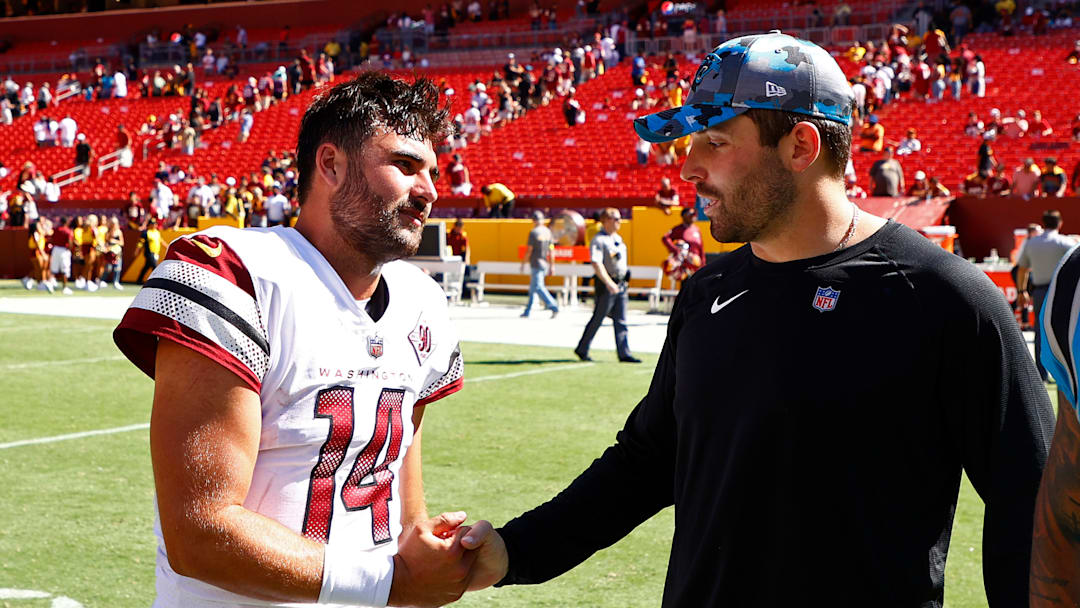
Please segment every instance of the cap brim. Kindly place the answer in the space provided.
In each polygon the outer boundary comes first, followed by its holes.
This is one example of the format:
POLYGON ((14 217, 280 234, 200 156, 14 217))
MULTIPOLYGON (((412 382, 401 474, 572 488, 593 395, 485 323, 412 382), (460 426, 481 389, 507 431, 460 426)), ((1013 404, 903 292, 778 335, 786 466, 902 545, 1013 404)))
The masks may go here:
POLYGON ((661 143, 674 140, 712 127, 724 122, 746 111, 747 108, 738 108, 709 104, 689 104, 634 119, 634 127, 640 138, 653 143, 661 143))

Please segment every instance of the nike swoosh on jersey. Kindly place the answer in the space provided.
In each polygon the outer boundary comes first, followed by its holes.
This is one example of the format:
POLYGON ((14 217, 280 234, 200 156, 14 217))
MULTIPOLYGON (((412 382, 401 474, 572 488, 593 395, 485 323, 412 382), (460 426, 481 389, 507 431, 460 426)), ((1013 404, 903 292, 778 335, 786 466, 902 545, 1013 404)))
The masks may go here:
POLYGON ((197 240, 193 240, 194 244, 195 244, 210 257, 215 258, 221 254, 223 246, 220 242, 215 248, 211 248, 205 244, 197 240))
POLYGON ((749 289, 746 289, 730 298, 722 303, 719 302, 719 295, 714 301, 711 306, 711 312, 713 315, 741 296, 749 292, 749 289))

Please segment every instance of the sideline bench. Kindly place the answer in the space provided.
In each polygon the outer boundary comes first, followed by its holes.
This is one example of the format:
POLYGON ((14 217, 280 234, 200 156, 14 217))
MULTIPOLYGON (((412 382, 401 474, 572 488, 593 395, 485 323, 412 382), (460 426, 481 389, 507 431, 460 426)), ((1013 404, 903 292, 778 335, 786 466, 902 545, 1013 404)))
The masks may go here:
MULTIPOLYGON (((529 283, 491 283, 487 281, 487 274, 519 276, 529 278, 530 274, 527 263, 523 271, 521 262, 489 261, 481 261, 476 264, 477 270, 476 284, 471 285, 473 302, 483 302, 486 289, 519 291, 528 292, 529 283)), ((563 285, 546 285, 548 289, 557 299, 561 303, 565 303, 572 284, 576 285, 576 281, 572 282, 569 276, 560 275, 560 267, 571 266, 567 264, 554 264, 552 276, 563 276, 563 285)))
POLYGON ((466 265, 463 260, 447 260, 425 259, 413 257, 406 260, 433 275, 441 273, 442 277, 441 285, 451 303, 460 303, 462 294, 462 282, 464 278, 466 265))

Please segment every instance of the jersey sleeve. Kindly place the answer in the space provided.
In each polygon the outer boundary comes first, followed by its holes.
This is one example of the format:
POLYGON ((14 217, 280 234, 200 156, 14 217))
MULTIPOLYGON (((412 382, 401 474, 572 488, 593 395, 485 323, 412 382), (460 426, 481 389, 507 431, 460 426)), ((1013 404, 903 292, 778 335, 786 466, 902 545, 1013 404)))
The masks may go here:
POLYGON ((114 333, 114 341, 125 356, 150 377, 154 377, 156 348, 159 338, 169 339, 208 357, 238 375, 252 390, 259 392, 270 362, 270 350, 267 332, 250 273, 234 250, 222 239, 199 234, 174 241, 168 250, 165 259, 154 271, 134 300, 114 333))
POLYGON ((1076 358, 1080 351, 1080 332, 1077 326, 1077 308, 1080 304, 1080 247, 1073 247, 1064 257, 1053 276, 1037 322, 1040 323, 1041 361, 1044 367, 1055 379, 1058 389, 1071 404, 1077 404, 1078 380, 1078 367, 1076 358))
POLYGON ((440 290, 439 301, 434 303, 433 320, 429 322, 422 319, 409 337, 418 357, 423 357, 425 345, 431 350, 423 363, 421 369, 425 372, 425 378, 416 403, 421 406, 430 404, 454 393, 462 388, 464 380, 464 363, 461 354, 459 341, 451 323, 444 299, 440 290))

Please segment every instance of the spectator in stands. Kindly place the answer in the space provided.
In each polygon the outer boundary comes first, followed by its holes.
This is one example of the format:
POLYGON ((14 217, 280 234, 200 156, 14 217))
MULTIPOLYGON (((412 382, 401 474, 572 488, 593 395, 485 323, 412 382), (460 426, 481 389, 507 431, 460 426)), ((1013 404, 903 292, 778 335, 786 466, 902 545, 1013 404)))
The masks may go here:
POLYGON ((937 177, 930 177, 928 184, 928 191, 927 198, 946 197, 951 196, 951 191, 941 183, 937 177))
POLYGON ((132 144, 132 137, 130 133, 126 128, 122 122, 117 126, 117 146, 116 151, 120 153, 119 161, 123 167, 130 167, 133 161, 132 144))
POLYGON ((5 96, 0 97, 0 125, 12 125, 14 116, 13 106, 10 100, 5 96))
POLYGON ((1044 159, 1045 165, 1041 170, 1039 178, 1039 185, 1041 192, 1041 196, 1048 197, 1064 197, 1068 183, 1068 179, 1064 170, 1058 166, 1056 157, 1048 157, 1044 159))
POLYGON ((275 183, 271 188, 273 194, 266 200, 266 214, 268 227, 280 225, 288 225, 288 218, 292 210, 290 201, 282 192, 281 186, 275 183))
POLYGON ((872 165, 869 174, 873 182, 872 196, 886 196, 895 197, 905 190, 903 171, 901 164, 894 157, 894 149, 889 145, 882 152, 882 157, 872 165))
POLYGON ((915 128, 909 128, 906 133, 906 137, 900 141, 896 151, 896 156, 903 156, 922 151, 922 146, 921 142, 917 136, 917 132, 915 128))
POLYGON ((1024 164, 1015 171, 1012 181, 1011 191, 1013 195, 1027 199, 1038 195, 1041 171, 1032 158, 1025 159, 1024 164))
POLYGON ((1011 184, 1006 174, 1006 169, 1004 165, 998 165, 995 169, 993 175, 987 180, 987 190, 989 195, 994 196, 1006 196, 1010 194, 1011 190, 1011 184))
POLYGON ((1033 116, 1033 120, 1030 126, 1030 134, 1035 138, 1047 137, 1053 134, 1053 129, 1051 125, 1042 115, 1041 111, 1036 110, 1033 116))
POLYGON ((970 89, 973 96, 980 98, 985 97, 986 87, 986 82, 985 78, 986 74, 985 65, 981 55, 976 54, 973 61, 968 62, 967 67, 967 76, 970 89))
POLYGON ((664 176, 661 180, 661 186, 654 197, 655 204, 669 216, 673 208, 680 207, 679 195, 676 190, 672 187, 670 179, 664 176))
POLYGON ((868 197, 866 191, 857 184, 857 177, 853 174, 845 176, 845 190, 849 199, 859 199, 868 197))
POLYGON ((964 129, 964 134, 971 137, 976 137, 981 135, 984 131, 984 126, 982 121, 977 116, 976 112, 972 111, 968 113, 968 119, 964 129))
POLYGON ((568 126, 572 127, 585 122, 585 113, 575 96, 576 92, 574 88, 570 88, 566 96, 563 101, 562 108, 563 114, 568 126))
POLYGON ((879 124, 879 118, 872 113, 860 132, 860 150, 864 152, 881 152, 885 144, 885 130, 883 125, 879 124))
POLYGON ((20 107, 21 105, 20 115, 29 113, 32 117, 36 115, 35 95, 32 82, 27 82, 22 90, 19 99, 20 107))
POLYGON ((961 192, 968 196, 972 196, 985 197, 988 193, 988 184, 989 174, 980 170, 966 176, 961 186, 961 192))
POLYGON ((1026 118, 1026 112, 1023 110, 1018 110, 1015 117, 1007 117, 1002 120, 1002 133, 1007 136, 1013 138, 1020 138, 1025 136, 1029 129, 1029 124, 1026 118))
POLYGON ((984 134, 988 132, 995 138, 1002 134, 1003 127, 1000 110, 997 108, 992 108, 990 112, 990 121, 984 125, 984 134))
POLYGON ((117 70, 113 76, 113 96, 122 99, 128 96, 127 77, 123 70, 117 70))
POLYGON ((498 218, 509 218, 513 216, 513 211, 515 204, 516 195, 507 187, 501 183, 492 183, 481 188, 482 199, 483 203, 487 210, 489 217, 498 218))
POLYGON ((83 175, 89 177, 91 170, 91 163, 95 156, 92 147, 86 140, 85 134, 79 133, 76 138, 77 142, 75 149, 75 164, 81 167, 83 175))
POLYGON ((59 137, 60 145, 65 148, 70 148, 74 146, 77 133, 78 133, 78 127, 77 123, 70 115, 66 115, 59 123, 59 137))
MULTIPOLYGON (((50 120, 47 116, 43 115, 33 126, 33 130, 36 146, 39 148, 48 147, 52 147, 56 145, 56 139, 53 138, 53 130, 50 124, 56 122, 50 120)), ((58 125, 56 131, 59 131, 58 125)))
POLYGON ((252 112, 250 108, 244 108, 241 113, 240 123, 240 128, 238 137, 238 141, 242 143, 246 142, 250 136, 250 134, 254 120, 252 112))
POLYGON ((646 166, 653 146, 647 141, 639 137, 635 144, 635 150, 637 158, 637 162, 642 166, 646 166))
POLYGON ((43 194, 45 202, 52 204, 58 203, 61 195, 61 189, 55 182, 52 176, 45 178, 45 182, 43 186, 43 194))
POLYGON ((194 155, 196 143, 196 130, 187 120, 182 121, 184 126, 181 132, 180 138, 182 151, 184 155, 190 156, 194 155))
POLYGON ((127 202, 124 207, 122 212, 126 222, 126 227, 130 230, 139 230, 143 225, 146 213, 138 195, 135 191, 130 191, 127 202))
POLYGON ((42 84, 38 92, 37 99, 37 108, 40 110, 46 110, 53 102, 54 98, 48 82, 42 84))
POLYGON ((175 197, 172 191, 165 181, 155 178, 154 185, 150 193, 151 207, 154 217, 159 220, 163 220, 168 217, 171 209, 174 203, 175 197))
POLYGON ((914 180, 907 190, 906 195, 921 198, 929 198, 930 186, 925 171, 919 170, 914 175, 914 180))
POLYGON ((646 63, 644 56, 639 51, 635 56, 632 62, 631 74, 632 80, 631 86, 638 87, 645 86, 647 78, 646 63))
POLYGON ((469 170, 463 162, 461 154, 455 153, 452 158, 452 162, 447 166, 447 173, 449 177, 451 186, 451 192, 455 195, 466 196, 471 196, 472 187, 469 170))
POLYGON ((992 131, 986 131, 983 135, 983 140, 978 150, 977 167, 977 171, 989 173, 993 168, 997 166, 997 161, 992 148, 991 143, 994 138, 992 131))

